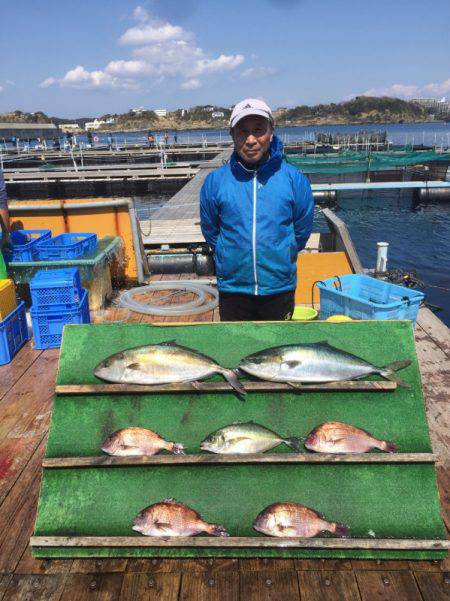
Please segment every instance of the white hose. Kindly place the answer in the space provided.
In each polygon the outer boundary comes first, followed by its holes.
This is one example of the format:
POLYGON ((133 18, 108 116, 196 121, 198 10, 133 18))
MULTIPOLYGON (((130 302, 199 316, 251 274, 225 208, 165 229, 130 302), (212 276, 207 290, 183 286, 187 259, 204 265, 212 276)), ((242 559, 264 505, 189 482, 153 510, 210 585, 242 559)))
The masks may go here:
POLYGON ((122 293, 119 300, 120 305, 138 313, 170 316, 191 315, 198 314, 209 311, 217 307, 218 303, 218 291, 214 288, 201 280, 192 281, 188 280, 174 280, 176 281, 157 282, 149 284, 145 286, 133 288, 122 293), (138 294, 154 292, 159 290, 173 290, 189 292, 197 295, 197 299, 185 303, 170 305, 164 307, 146 302, 139 302, 133 297, 138 294), (213 299, 205 304, 203 304, 207 294, 211 295, 213 299))

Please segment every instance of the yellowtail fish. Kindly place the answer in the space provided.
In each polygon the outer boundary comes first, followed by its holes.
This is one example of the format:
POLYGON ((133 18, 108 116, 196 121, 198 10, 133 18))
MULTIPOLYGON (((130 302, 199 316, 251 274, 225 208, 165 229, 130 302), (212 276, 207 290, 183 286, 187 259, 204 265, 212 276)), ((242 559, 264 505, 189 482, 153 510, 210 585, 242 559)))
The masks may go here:
POLYGON ((235 372, 230 369, 223 368, 207 356, 189 348, 178 345, 173 341, 129 349, 117 353, 104 360, 95 368, 94 373, 98 378, 111 382, 134 384, 159 384, 189 382, 193 382, 210 377, 215 374, 221 374, 239 394, 245 394, 245 390, 238 380, 235 372))
POLYGON ((158 503, 151 505, 140 512, 133 521, 133 530, 137 531, 146 536, 164 537, 171 536, 193 536, 204 532, 210 536, 229 536, 223 526, 206 522, 201 517, 196 511, 184 504, 172 498, 168 498, 158 503))
POLYGON ((393 373, 410 365, 410 360, 398 361, 379 368, 352 354, 334 347, 325 342, 285 345, 266 349, 248 356, 241 361, 239 369, 251 375, 261 379, 277 382, 298 383, 319 383, 359 379, 374 374, 378 374, 387 379, 396 382, 399 386, 408 387, 411 386, 393 373))
POLYGON ((222 454, 236 454, 257 453, 266 451, 284 443, 298 452, 300 439, 296 437, 284 438, 267 428, 258 424, 251 422, 246 423, 238 423, 226 426, 212 433, 202 442, 200 446, 202 450, 222 454))

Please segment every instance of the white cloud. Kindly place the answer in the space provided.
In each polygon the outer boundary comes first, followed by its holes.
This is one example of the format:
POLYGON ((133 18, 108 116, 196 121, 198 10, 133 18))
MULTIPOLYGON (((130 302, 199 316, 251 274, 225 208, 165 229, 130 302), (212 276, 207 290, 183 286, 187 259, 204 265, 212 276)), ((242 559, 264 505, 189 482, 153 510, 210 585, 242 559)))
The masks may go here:
POLYGON ((187 90, 191 90, 198 89, 201 85, 199 79, 193 78, 183 82, 181 85, 181 88, 187 90))
POLYGON ((0 93, 3 92, 4 88, 0 85, 0 93))
POLYGON ((39 85, 39 87, 44 88, 48 87, 56 83, 57 83, 57 79, 53 77, 49 77, 41 82, 39 85))
POLYGON ((119 43, 123 45, 140 45, 166 42, 175 39, 184 39, 190 36, 180 27, 167 23, 163 24, 145 24, 130 28, 119 38, 119 43))
POLYGON ((250 67, 242 72, 241 77, 245 79, 260 79, 271 76, 277 73, 277 69, 271 67, 260 66, 262 67, 250 67))
POLYGON ((214 57, 196 45, 194 35, 180 26, 154 19, 144 7, 138 5, 132 13, 137 24, 125 31, 119 39, 119 44, 123 46, 131 46, 131 56, 112 60, 103 68, 90 71, 79 65, 69 71, 62 77, 49 77, 42 82, 39 87, 48 87, 52 85, 92 89, 109 88, 138 88, 142 79, 152 83, 166 77, 179 78, 183 89, 195 89, 201 86, 200 77, 234 70, 246 60, 242 54, 224 54, 214 57))
POLYGON ((440 83, 430 83, 423 86, 416 85, 394 84, 387 87, 371 88, 362 93, 350 95, 344 99, 348 100, 357 96, 387 96, 405 99, 428 97, 440 97, 450 93, 450 78, 440 83))
POLYGON ((137 21, 141 22, 145 22, 149 20, 149 14, 147 10, 141 6, 137 6, 133 11, 133 16, 137 21))
POLYGON ((5 80, 5 82, 7 85, 14 86, 15 84, 15 82, 11 80, 5 80))

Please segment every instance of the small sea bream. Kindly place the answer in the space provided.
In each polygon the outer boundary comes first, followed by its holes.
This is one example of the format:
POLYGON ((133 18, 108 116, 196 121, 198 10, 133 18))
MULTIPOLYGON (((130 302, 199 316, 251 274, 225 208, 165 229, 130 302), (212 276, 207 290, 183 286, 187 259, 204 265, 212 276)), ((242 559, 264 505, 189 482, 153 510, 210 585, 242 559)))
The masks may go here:
POLYGON ((130 427, 119 430, 110 435, 104 442, 101 447, 104 452, 110 455, 117 456, 149 456, 154 455, 163 450, 167 451, 174 454, 184 454, 183 444, 167 441, 158 434, 150 430, 139 427, 130 427))
POLYGON ((177 344, 173 341, 134 348, 121 351, 109 357, 100 363, 94 370, 95 376, 108 382, 149 385, 188 382, 193 382, 207 378, 215 374, 221 374, 239 394, 245 394, 245 390, 238 380, 236 374, 233 370, 221 367, 213 359, 194 350, 177 344))
POLYGON ((264 452, 281 444, 285 444, 298 452, 300 439, 296 437, 285 438, 265 427, 252 422, 246 423, 237 423, 226 426, 210 434, 200 445, 201 449, 214 453, 223 454, 243 454, 264 452))
POLYGON ((397 361, 382 367, 378 367, 352 354, 334 347, 324 341, 315 343, 292 344, 269 348, 245 357, 240 363, 239 369, 251 375, 261 379, 275 382, 298 383, 321 383, 359 379, 374 374, 378 374, 387 379, 395 382, 400 386, 407 387, 411 386, 398 377, 395 372, 410 365, 411 360, 397 361))
POLYGON ((327 422, 319 425, 309 434, 304 443, 306 448, 312 451, 324 453, 365 453, 375 448, 387 452, 392 453, 398 451, 398 445, 392 442, 378 439, 368 432, 358 427, 339 422, 327 422))
POLYGON ((293 537, 310 538, 318 535, 319 533, 327 531, 338 537, 348 536, 349 532, 349 528, 345 525, 340 523, 327 520, 324 516, 314 510, 294 502, 277 502, 267 507, 258 515, 254 521, 253 526, 255 530, 269 536, 280 537, 293 537))
POLYGON ((146 536, 163 537, 181 537, 194 536, 204 532, 210 536, 229 536, 223 526, 206 522, 201 517, 196 511, 184 504, 172 498, 168 498, 158 503, 151 505, 140 512, 133 521, 133 530, 137 531, 146 536))

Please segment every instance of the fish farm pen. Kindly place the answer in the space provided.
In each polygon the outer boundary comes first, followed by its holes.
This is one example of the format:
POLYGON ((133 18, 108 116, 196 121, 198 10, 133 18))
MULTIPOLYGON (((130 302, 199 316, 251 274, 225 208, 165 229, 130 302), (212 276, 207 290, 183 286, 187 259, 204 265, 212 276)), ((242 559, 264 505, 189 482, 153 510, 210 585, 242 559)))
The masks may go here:
MULTIPOLYGON (((95 231, 97 244, 83 255, 55 258, 49 238, 40 241, 26 259, 9 261, 9 272, 23 301, 32 301, 31 318, 44 338, 58 326, 60 349, 28 339, 24 303, 17 305, 26 331, 11 360, 0 367, 0 524, 0 600, 141 599, 247 601, 260 600, 307 601, 321 599, 441 601, 449 596, 450 444, 448 429, 450 329, 420 301, 422 293, 404 287, 394 306, 408 311, 388 320, 389 302, 346 300, 359 317, 342 321, 324 318, 334 293, 341 303, 347 279, 374 282, 370 297, 391 284, 366 275, 346 225, 328 207, 321 210, 326 229, 312 233, 296 264, 300 277, 295 299, 297 309, 323 311, 322 319, 279 322, 220 322, 213 261, 199 226, 199 191, 208 173, 230 159, 229 145, 209 148, 182 148, 179 163, 155 150, 97 151, 92 163, 76 151, 67 163, 63 152, 44 154, 52 169, 42 171, 34 151, 21 163, 12 153, 2 154, 9 196, 27 194, 48 175, 48 200, 9 200, 12 230, 51 231, 54 240, 95 231), (331 381, 321 374, 312 382, 294 378, 303 361, 286 356, 280 361, 290 378, 273 381, 260 370, 272 368, 270 348, 291 345, 312 351, 336 359, 336 370, 346 361, 354 376, 335 375, 331 381), (134 199, 126 196, 127 178, 145 187, 172 185, 173 197, 139 217, 134 199), (85 181, 95 195, 108 178, 123 186, 123 198, 54 197, 53 189, 78 191, 85 181), (248 427, 242 438, 260 437, 244 452, 215 449, 238 424, 248 427), (285 521, 295 510, 312 524, 310 533, 295 531, 285 521), (86 299, 88 290, 89 323, 81 319, 80 298, 86 299), (368 319, 367 306, 376 306, 378 319, 368 319), (132 452, 142 444, 162 452, 132 452), (338 424, 339 439, 321 448, 321 441, 332 440, 338 424), (71 315, 62 331, 63 308, 71 315), (335 277, 341 283, 327 290, 327 282, 335 277), (60 302, 57 312, 40 306, 60 302), (171 361, 150 358, 171 355, 171 361), (272 524, 282 524, 275 536, 272 524), (332 444, 345 445, 338 453, 332 444), (40 290, 52 290, 52 299, 40 290)), ((450 183, 436 173, 450 158, 436 151, 342 152, 304 154, 292 146, 287 159, 319 180, 312 185, 317 198, 331 198, 342 190, 404 188, 448 191, 450 183), (384 173, 403 173, 396 179, 376 179, 384 173)), ((0 286, 0 313, 6 301, 0 286)))

